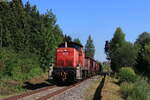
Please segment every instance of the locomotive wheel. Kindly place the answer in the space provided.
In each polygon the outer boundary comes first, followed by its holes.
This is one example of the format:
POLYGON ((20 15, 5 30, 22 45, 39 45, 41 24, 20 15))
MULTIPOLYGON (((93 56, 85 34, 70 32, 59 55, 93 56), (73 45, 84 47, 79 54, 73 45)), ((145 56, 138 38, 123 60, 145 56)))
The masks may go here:
POLYGON ((57 77, 53 77, 53 81, 56 83, 60 83, 62 81, 61 78, 57 77))
POLYGON ((69 71, 68 74, 68 78, 67 76, 68 80, 69 84, 71 81, 71 83, 75 82, 76 79, 76 75, 74 71, 69 71))

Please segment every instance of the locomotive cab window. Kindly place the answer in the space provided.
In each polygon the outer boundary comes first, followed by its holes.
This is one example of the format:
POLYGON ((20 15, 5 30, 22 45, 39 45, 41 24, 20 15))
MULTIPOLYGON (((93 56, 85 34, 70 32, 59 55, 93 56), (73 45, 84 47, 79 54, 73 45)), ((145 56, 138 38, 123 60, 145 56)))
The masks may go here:
POLYGON ((82 50, 80 49, 84 47, 80 44, 73 42, 67 42, 67 44, 65 43, 60 44, 59 47, 60 48, 67 48, 65 47, 70 48, 75 48, 77 50, 82 50))

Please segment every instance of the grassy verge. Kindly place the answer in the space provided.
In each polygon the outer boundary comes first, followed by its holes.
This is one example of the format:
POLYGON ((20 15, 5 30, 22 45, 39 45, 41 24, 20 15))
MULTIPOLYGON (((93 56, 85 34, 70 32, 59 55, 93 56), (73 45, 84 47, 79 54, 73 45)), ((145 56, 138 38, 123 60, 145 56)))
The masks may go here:
POLYGON ((99 92, 97 92, 97 90, 101 82, 102 78, 102 75, 101 78, 97 79, 99 80, 94 80, 93 82, 87 90, 87 93, 84 95, 86 95, 84 100, 123 100, 122 95, 120 92, 120 86, 117 84, 115 83, 118 83, 118 80, 114 78, 108 77, 108 76, 106 77, 104 85, 101 91, 101 93, 99 92))
MULTIPOLYGON (((19 94, 27 91, 31 89, 27 89, 25 86, 26 81, 27 82, 31 84, 31 85, 35 85, 35 87, 38 83, 38 85, 43 84, 48 84, 48 82, 46 80, 48 79, 47 74, 48 73, 44 73, 39 76, 33 77, 33 78, 29 80, 19 81, 13 80, 8 78, 0 80, 1 81, 0 84, 0 91, 1 89, 0 94, 0 98, 4 98, 8 96, 11 96, 19 94)), ((29 85, 28 87, 30 87, 29 85)))
POLYGON ((93 80, 93 81, 89 88, 87 88, 87 92, 85 94, 84 100, 93 100, 94 96, 96 92, 96 90, 100 83, 101 79, 101 77, 96 78, 98 79, 93 80))
POLYGON ((105 82, 105 84, 102 90, 102 99, 100 100, 123 100, 119 91, 120 91, 120 88, 118 84, 115 84, 119 81, 117 79, 109 77, 110 76, 107 76, 105 82))
POLYGON ((118 73, 119 79, 121 90, 120 90, 123 95, 124 99, 127 100, 150 100, 150 85, 147 80, 147 79, 136 74, 132 68, 133 67, 123 67, 125 68, 121 68, 119 71, 119 75, 118 73))
MULTIPOLYGON (((13 95, 18 93, 23 92, 27 90, 27 88, 24 88, 25 82, 36 78, 43 75, 44 73, 40 65, 40 57, 39 55, 27 52, 17 52, 9 48, 1 48, 0 51, 0 97, 4 97, 9 95, 13 95)), ((27 82, 29 83, 32 84, 34 84, 31 82, 27 82)), ((39 77, 38 79, 40 79, 39 77)))

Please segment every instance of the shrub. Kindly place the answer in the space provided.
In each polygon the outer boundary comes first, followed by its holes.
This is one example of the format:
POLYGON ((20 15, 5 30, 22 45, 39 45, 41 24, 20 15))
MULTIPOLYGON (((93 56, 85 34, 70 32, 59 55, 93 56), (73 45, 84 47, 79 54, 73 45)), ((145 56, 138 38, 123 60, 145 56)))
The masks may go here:
POLYGON ((147 80, 143 79, 141 79, 135 82, 133 87, 131 91, 129 96, 128 96, 127 100, 150 100, 150 84, 147 83, 147 80))
POLYGON ((38 75, 40 75, 42 73, 42 69, 40 68, 39 57, 37 55, 29 53, 17 53, 12 50, 10 50, 7 48, 3 49, 0 49, 0 69, 3 69, 1 70, 0 71, 0 77, 3 76, 3 77, 7 76, 10 77, 15 80, 26 80, 38 75))
POLYGON ((38 67, 39 68, 33 68, 30 72, 30 76, 33 77, 38 75, 42 75, 41 74, 43 70, 42 69, 38 67))
POLYGON ((129 83, 125 82, 121 83, 121 87, 120 85, 121 89, 121 93, 122 92, 124 97, 125 97, 126 100, 150 100, 150 84, 148 84, 147 80, 143 78, 139 77, 136 82, 132 83, 129 83))
POLYGON ((133 83, 131 83, 123 82, 123 84, 122 82, 120 86, 121 90, 121 91, 123 95, 125 98, 129 96, 132 91, 133 85, 133 83))
POLYGON ((133 69, 129 67, 124 67, 120 69, 118 75, 120 82, 135 82, 137 78, 137 77, 133 69))

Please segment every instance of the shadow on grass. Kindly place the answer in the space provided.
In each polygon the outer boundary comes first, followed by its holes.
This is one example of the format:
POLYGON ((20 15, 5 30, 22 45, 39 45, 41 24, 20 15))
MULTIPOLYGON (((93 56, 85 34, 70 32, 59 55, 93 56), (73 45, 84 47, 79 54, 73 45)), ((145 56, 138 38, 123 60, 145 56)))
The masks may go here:
POLYGON ((118 81, 113 81, 114 84, 119 85, 122 83, 118 81))
POLYGON ((93 98, 93 100, 101 100, 102 96, 101 97, 101 92, 104 85, 106 75, 104 75, 104 77, 97 88, 93 98))
POLYGON ((45 80, 45 82, 35 84, 28 82, 24 82, 24 84, 23 88, 29 90, 34 90, 45 87, 54 85, 54 84, 53 80, 45 80))

